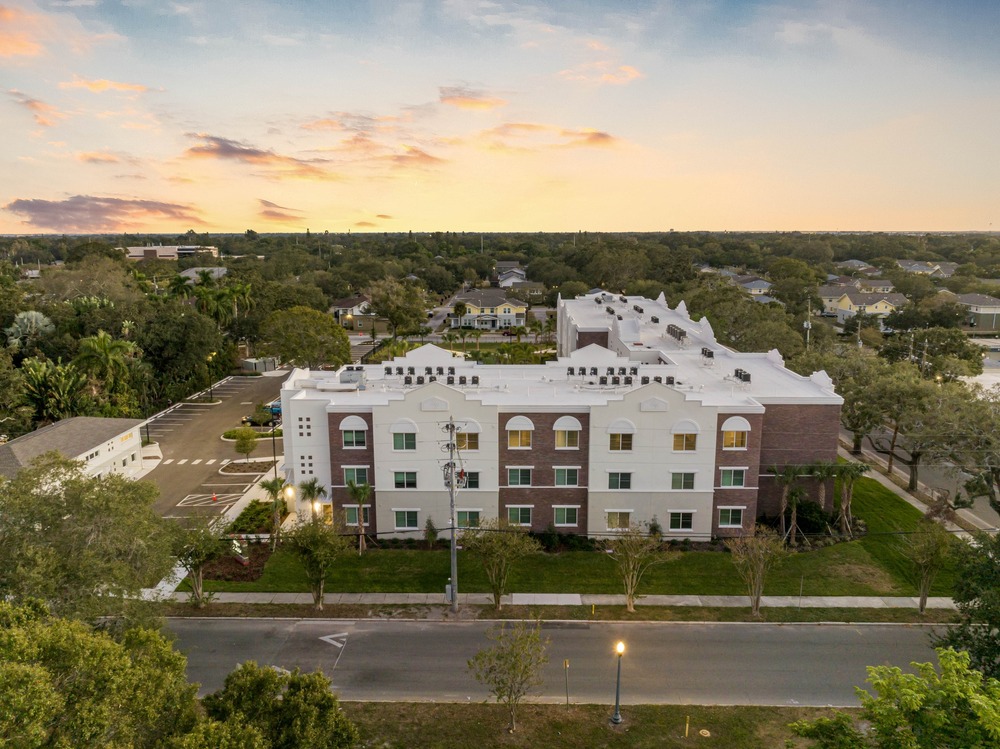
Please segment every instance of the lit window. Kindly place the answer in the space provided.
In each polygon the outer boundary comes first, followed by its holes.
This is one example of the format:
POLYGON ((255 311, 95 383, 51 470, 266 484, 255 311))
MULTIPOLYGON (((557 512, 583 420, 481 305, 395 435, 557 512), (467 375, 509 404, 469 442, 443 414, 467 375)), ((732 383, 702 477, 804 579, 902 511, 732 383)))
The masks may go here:
POLYGON ((557 527, 562 526, 578 526, 578 507, 554 507, 554 523, 557 527))
POLYGON ((578 468, 555 468, 555 486, 578 486, 578 468))
POLYGON ((456 432, 456 447, 460 450, 479 450, 479 433, 474 433, 456 432))
POLYGON ((684 473, 671 473, 671 488, 674 490, 694 490, 694 485, 695 473, 686 472, 684 473))
POLYGON ((416 434, 411 432, 403 433, 398 432, 393 434, 393 450, 416 450, 416 434))
POLYGON ((577 449, 579 446, 579 431, 573 430, 560 430, 555 432, 555 445, 557 449, 577 449))
POLYGON ((416 472, 394 472, 394 487, 397 489, 413 489, 417 488, 416 476, 416 472))
POLYGON ((631 473, 623 473, 613 472, 609 474, 609 489, 631 489, 631 473))
POLYGON ((531 437, 533 433, 529 430, 510 430, 508 433, 508 447, 514 449, 530 448, 532 442, 531 437))
POLYGON ((690 530, 693 528, 693 512, 684 511, 678 512, 669 512, 669 530, 673 531, 690 530))
POLYGON ((508 520, 511 524, 525 526, 531 526, 532 508, 530 507, 508 507, 508 520))
POLYGON ((747 449, 747 432, 743 431, 723 431, 723 449, 747 449))
POLYGON ((721 508, 719 512, 719 528, 742 528, 743 508, 721 508))
POLYGON ((344 448, 362 448, 366 447, 366 432, 359 430, 345 430, 343 433, 344 448))
POLYGON ((633 434, 620 433, 613 433, 609 435, 610 439, 609 449, 612 451, 628 451, 632 450, 633 434))
POLYGON ((627 529, 631 526, 630 519, 631 512, 626 511, 609 511, 607 514, 607 526, 608 530, 620 530, 627 529))
POLYGON ((673 434, 673 451, 692 451, 696 450, 697 438, 697 434, 687 434, 673 434))
POLYGON ((745 479, 746 469, 721 469, 721 487, 741 487, 745 486, 745 479))
POLYGON ((531 486, 531 469, 527 468, 508 468, 508 486, 531 486))

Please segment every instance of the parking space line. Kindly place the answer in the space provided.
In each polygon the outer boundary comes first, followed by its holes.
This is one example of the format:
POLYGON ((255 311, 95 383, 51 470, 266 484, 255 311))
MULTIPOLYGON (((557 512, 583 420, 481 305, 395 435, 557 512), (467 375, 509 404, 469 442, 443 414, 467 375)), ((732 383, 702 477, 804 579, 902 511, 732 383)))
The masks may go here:
POLYGON ((182 465, 187 463, 188 461, 188 459, 180 459, 177 463, 178 465, 182 465))
POLYGON ((172 459, 167 459, 162 462, 163 465, 168 465, 174 462, 174 460, 172 459))
POLYGON ((191 465, 197 465, 201 463, 203 461, 200 459, 196 459, 192 461, 191 465))
POLYGON ((216 459, 210 459, 206 461, 206 465, 211 465, 215 463, 216 461, 216 459))

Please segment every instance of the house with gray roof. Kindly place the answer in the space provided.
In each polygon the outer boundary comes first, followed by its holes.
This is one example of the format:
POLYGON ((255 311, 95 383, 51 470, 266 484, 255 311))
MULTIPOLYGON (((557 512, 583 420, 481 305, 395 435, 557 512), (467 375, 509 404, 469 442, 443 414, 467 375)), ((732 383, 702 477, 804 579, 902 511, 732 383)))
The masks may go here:
POLYGON ((0 445, 0 474, 12 477, 41 455, 55 451, 70 459, 81 461, 87 474, 98 477, 109 474, 118 474, 133 477, 142 469, 140 426, 145 422, 135 419, 87 417, 74 417, 59 421, 0 445))
POLYGON ((981 332, 996 331, 1000 326, 1000 299, 987 295, 974 293, 955 295, 954 301, 965 307, 968 313, 967 326, 979 329, 981 332))

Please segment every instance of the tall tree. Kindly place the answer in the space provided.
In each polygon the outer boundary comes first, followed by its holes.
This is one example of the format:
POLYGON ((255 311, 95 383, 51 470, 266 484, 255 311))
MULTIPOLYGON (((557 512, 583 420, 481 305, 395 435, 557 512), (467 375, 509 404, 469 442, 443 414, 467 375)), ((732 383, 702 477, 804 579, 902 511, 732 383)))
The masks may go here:
POLYGON ((357 506, 358 520, 358 553, 360 557, 366 549, 365 512, 365 507, 368 503, 371 495, 372 488, 367 482, 359 485, 352 481, 347 482, 348 493, 352 503, 357 506))
POLYGON ((0 598, 16 602, 37 598, 46 602, 56 614, 92 620, 105 615, 137 620, 150 613, 140 594, 142 587, 165 577, 173 568, 171 524, 152 510, 157 488, 147 482, 135 482, 114 473, 100 478, 85 475, 80 464, 49 453, 10 479, 0 479, 0 598))
POLYGON ((349 340, 345 331, 330 315, 305 307, 295 307, 291 309, 273 313, 269 318, 263 332, 266 350, 278 356, 282 361, 292 363, 298 366, 315 369, 323 365, 338 367, 351 361, 349 340))
POLYGON ((870 466, 866 464, 857 462, 841 464, 838 471, 838 477, 840 484, 840 499, 838 511, 840 530, 843 535, 850 535, 853 523, 852 504, 854 488, 857 480, 870 470, 870 466))
POLYGON ((605 549, 610 553, 625 590, 627 611, 635 612, 635 599, 643 576, 653 566, 664 563, 676 558, 677 554, 664 551, 661 538, 650 533, 649 525, 643 526, 633 523, 627 528, 615 531, 615 535, 603 542, 605 549))
POLYGON ((935 578, 945 565, 951 553, 952 541, 950 533, 939 523, 924 518, 913 532, 904 537, 902 544, 902 554, 910 562, 910 576, 918 592, 918 610, 922 615, 925 611, 928 597, 935 578))
POLYGON ((185 524, 178 526, 174 542, 174 551, 178 562, 187 573, 191 587, 191 603, 198 609, 203 608, 207 601, 203 586, 204 571, 207 565, 225 555, 229 549, 229 540, 224 536, 218 519, 202 516, 194 516, 185 520, 185 524))
POLYGON ((538 553, 541 549, 540 544, 529 535, 526 528, 512 524, 505 518, 489 518, 484 520, 476 527, 464 529, 462 536, 462 543, 465 550, 482 562, 494 600, 495 610, 501 610, 501 598, 506 592, 509 575, 514 563, 531 554, 538 553))
POLYGON ((261 481, 260 486, 268 495, 272 515, 271 532, 271 539, 272 551, 276 549, 280 534, 283 514, 288 510, 285 496, 286 484, 284 477, 279 476, 261 481))
POLYGON ((372 284, 366 291, 371 300, 370 305, 375 314, 387 320, 392 330, 392 337, 396 339, 399 329, 417 328, 426 318, 428 303, 423 290, 415 284, 401 282, 390 277, 372 284))
POLYGON ((244 455, 247 462, 250 460, 250 456, 258 446, 258 433, 253 429, 249 427, 242 427, 237 429, 235 435, 234 450, 238 453, 244 455))
POLYGON ((488 687, 498 702, 507 708, 510 720, 509 731, 516 731, 516 713, 519 705, 532 689, 542 684, 541 670, 548 661, 546 650, 549 641, 541 639, 540 622, 530 624, 519 620, 514 624, 498 623, 486 635, 495 644, 480 651, 468 661, 468 667, 478 681, 488 687))

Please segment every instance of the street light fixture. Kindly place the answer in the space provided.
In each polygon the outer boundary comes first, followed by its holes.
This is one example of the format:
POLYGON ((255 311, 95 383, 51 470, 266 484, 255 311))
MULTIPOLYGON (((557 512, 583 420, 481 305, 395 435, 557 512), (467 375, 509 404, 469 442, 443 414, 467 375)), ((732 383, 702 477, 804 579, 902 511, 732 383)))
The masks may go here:
POLYGON ((293 484, 289 484, 284 487, 283 492, 285 496, 286 504, 286 512, 290 512, 289 503, 294 501, 295 497, 295 487, 293 484))
POLYGON ((312 517, 313 521, 317 520, 320 509, 321 503, 317 500, 312 501, 312 517))
POLYGON ((622 657, 625 650, 625 646, 624 642, 620 641, 616 645, 615 650, 618 656, 617 675, 616 688, 615 707, 614 712, 611 718, 611 722, 616 725, 622 723, 622 717, 620 711, 620 691, 621 677, 622 657))
POLYGON ((214 399, 213 386, 214 388, 213 376, 211 370, 211 364, 216 355, 216 351, 211 351, 206 358, 209 382, 209 400, 211 403, 214 399))

